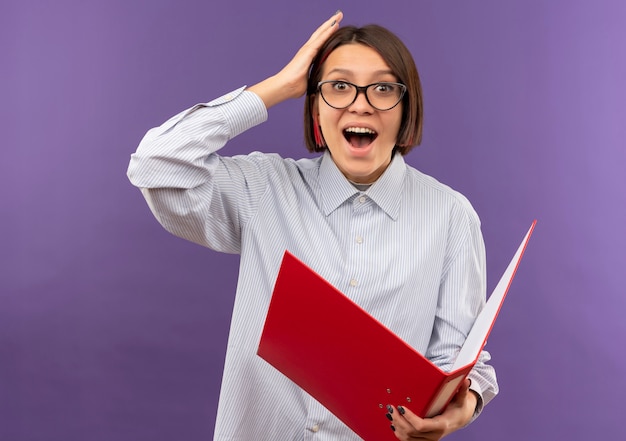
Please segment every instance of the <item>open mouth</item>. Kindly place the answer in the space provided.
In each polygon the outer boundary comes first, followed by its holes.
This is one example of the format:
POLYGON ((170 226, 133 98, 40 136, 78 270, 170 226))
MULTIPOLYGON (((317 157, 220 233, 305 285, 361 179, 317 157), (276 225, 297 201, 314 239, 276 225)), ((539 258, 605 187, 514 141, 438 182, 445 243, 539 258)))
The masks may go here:
POLYGON ((376 132, 368 128, 360 127, 349 127, 342 132, 346 140, 354 147, 359 148, 366 147, 374 141, 378 135, 376 132))

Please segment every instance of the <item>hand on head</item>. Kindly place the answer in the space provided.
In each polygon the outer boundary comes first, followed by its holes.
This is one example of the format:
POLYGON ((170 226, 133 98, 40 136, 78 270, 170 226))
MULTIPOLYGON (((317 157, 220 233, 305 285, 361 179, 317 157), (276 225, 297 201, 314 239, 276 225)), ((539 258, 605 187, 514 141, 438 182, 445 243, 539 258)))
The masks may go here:
POLYGON ((291 98, 298 98, 302 96, 306 93, 307 83, 307 78, 312 61, 317 54, 319 50, 329 37, 339 28, 339 24, 343 17, 342 11, 337 11, 336 13, 317 28, 288 64, 275 75, 249 88, 249 90, 257 94, 264 102, 267 108, 291 98))

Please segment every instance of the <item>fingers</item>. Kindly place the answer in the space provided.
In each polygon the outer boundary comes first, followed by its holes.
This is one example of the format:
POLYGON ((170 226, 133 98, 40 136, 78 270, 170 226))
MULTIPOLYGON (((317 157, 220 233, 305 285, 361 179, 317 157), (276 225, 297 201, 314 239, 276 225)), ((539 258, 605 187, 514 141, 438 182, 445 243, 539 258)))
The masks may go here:
POLYGON ((285 90, 289 92, 289 97, 297 98, 306 92, 306 87, 307 77, 312 61, 322 46, 335 31, 339 28, 339 24, 343 16, 342 12, 338 11, 321 25, 311 36, 307 42, 301 47, 294 57, 282 71, 278 74, 281 82, 285 85, 285 90))
POLYGON ((307 78, 312 61, 326 40, 339 28, 339 24, 344 15, 341 11, 337 11, 334 15, 327 20, 313 33, 309 39, 298 51, 288 64, 281 69, 277 74, 247 89, 257 94, 263 101, 268 108, 288 99, 301 97, 306 92, 307 82, 307 78))
POLYGON ((343 17, 343 12, 339 10, 315 30, 309 39, 307 43, 319 43, 318 47, 322 45, 328 38, 339 26, 339 24, 343 17))
POLYGON ((408 428, 416 431, 420 433, 427 433, 441 430, 441 422, 436 418, 421 418, 415 414, 409 409, 403 406, 399 406, 398 412, 401 417, 401 422, 408 424, 408 428))
POLYGON ((311 61, 322 46, 339 27, 339 23, 343 17, 343 13, 339 10, 319 27, 311 36, 302 48, 301 50, 306 52, 311 61))
POLYGON ((439 439, 444 432, 445 428, 445 422, 438 418, 421 418, 412 412, 408 408, 401 406, 396 407, 390 406, 388 409, 389 413, 387 418, 391 420, 392 429, 395 433, 396 437, 400 439, 439 439))
POLYGON ((343 17, 343 13, 340 11, 337 12, 316 29, 305 44, 302 49, 310 52, 313 57, 321 47, 339 27, 339 25, 343 17))
POLYGON ((471 420, 476 404, 476 400, 469 391, 470 380, 465 379, 455 396, 442 414, 431 418, 421 418, 406 407, 400 406, 394 407, 388 405, 388 409, 387 417, 391 422, 392 429, 395 433, 396 437, 402 440, 409 439, 419 439, 438 440, 444 436, 457 430, 464 426, 471 420))

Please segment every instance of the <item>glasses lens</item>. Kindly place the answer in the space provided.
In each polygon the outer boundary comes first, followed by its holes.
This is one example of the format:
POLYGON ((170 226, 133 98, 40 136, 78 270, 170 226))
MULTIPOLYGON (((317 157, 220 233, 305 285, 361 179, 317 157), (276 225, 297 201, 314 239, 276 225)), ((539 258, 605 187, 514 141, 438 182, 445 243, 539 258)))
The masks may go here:
POLYGON ((356 87, 350 83, 340 82, 325 82, 320 85, 320 91, 324 100, 332 107, 340 109, 347 107, 355 100, 357 92, 356 87))
MULTIPOLYGON (((382 82, 369 85, 365 90, 366 96, 371 106, 378 110, 388 110, 396 106, 401 99, 405 91, 405 87, 400 83, 382 82)), ((341 109, 348 107, 355 101, 359 90, 364 90, 350 83, 339 81, 320 82, 319 87, 322 97, 327 104, 334 108, 341 109)))
POLYGON ((379 83, 368 86, 367 91, 367 96, 370 103, 373 107, 379 110, 387 110, 392 108, 398 104, 404 92, 404 89, 402 85, 394 83, 379 83))

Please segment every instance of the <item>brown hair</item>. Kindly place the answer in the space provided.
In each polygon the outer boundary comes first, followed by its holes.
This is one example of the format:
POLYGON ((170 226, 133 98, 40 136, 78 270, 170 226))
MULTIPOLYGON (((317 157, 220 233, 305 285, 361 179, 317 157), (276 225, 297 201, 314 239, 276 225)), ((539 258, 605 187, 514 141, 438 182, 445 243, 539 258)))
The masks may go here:
POLYGON ((413 147, 420 144, 422 135, 423 115, 422 90, 418 72, 411 54, 404 44, 395 34, 380 25, 368 25, 360 28, 349 26, 343 27, 336 31, 324 44, 312 62, 308 80, 304 114, 304 126, 306 146, 310 152, 321 152, 327 148, 316 143, 316 126, 313 119, 313 107, 316 98, 318 81, 321 81, 321 73, 323 64, 331 52, 340 46, 353 43, 359 43, 370 47, 378 52, 400 82, 407 86, 407 91, 402 99, 403 109, 402 118, 397 140, 396 149, 403 155, 407 154, 413 147))

